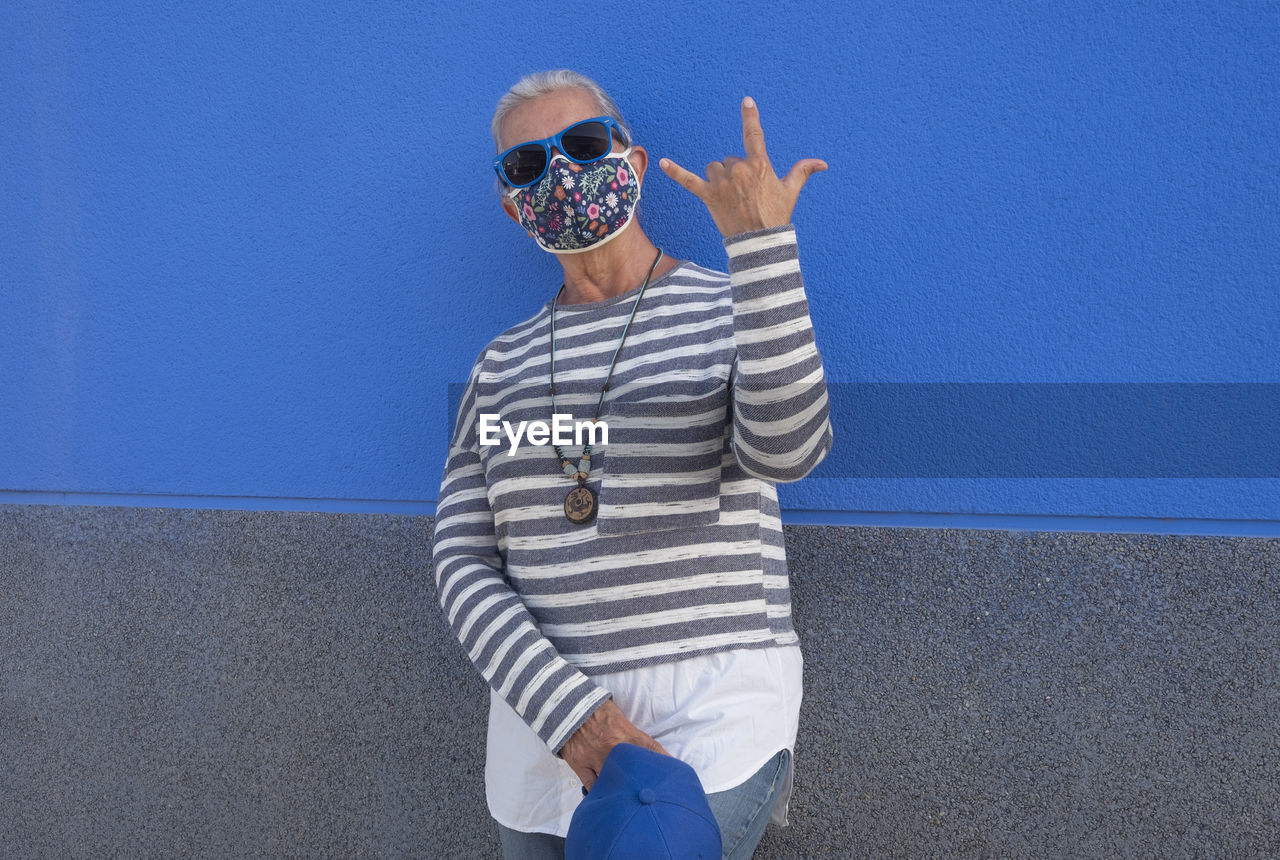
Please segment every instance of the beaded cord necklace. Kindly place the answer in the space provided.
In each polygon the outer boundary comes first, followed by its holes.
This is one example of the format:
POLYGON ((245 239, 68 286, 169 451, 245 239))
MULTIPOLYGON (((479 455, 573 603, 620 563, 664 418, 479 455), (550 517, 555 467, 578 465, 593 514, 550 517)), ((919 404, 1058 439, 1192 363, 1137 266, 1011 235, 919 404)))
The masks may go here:
MULTIPOLYGON (((552 444, 565 474, 578 483, 566 496, 564 504, 565 515, 571 522, 581 525, 590 523, 595 517, 598 509, 598 497, 594 490, 586 486, 589 475, 591 444, 585 445, 576 468, 564 454, 560 446, 552 444)), ((616 361, 635 315, 640 300, 663 254, 660 248, 635 300, 621 337, 613 355, 605 381, 600 393, 592 423, 598 422, 605 397, 616 361)), ((555 314, 556 302, 564 288, 563 282, 552 303, 551 313, 550 362, 550 389, 553 417, 556 413, 554 380, 555 314)))

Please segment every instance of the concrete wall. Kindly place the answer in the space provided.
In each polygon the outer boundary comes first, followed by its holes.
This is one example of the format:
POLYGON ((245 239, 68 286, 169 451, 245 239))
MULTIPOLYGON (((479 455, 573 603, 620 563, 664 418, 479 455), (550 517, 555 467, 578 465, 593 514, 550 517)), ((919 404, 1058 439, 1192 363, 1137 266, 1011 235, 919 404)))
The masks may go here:
MULTIPOLYGON (((482 779, 486 689, 441 620, 429 574, 430 517, 7 504, 0 512, 0 853, 14 858, 131 856, 493 857, 498 845, 485 811, 482 779)), ((758 857, 987 857, 1274 856, 1280 849, 1280 539, 906 529, 787 527, 796 616, 807 659, 792 829, 768 832, 758 857)))

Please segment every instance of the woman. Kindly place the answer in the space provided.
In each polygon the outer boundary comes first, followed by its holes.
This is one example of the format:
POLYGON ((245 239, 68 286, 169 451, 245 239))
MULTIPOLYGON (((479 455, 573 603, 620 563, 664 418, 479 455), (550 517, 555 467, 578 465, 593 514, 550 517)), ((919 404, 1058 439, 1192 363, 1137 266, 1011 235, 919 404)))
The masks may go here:
POLYGON ((444 470, 432 542, 437 589, 451 628, 491 688, 485 793, 507 857, 561 857, 569 819, 614 744, 624 741, 675 756, 694 766, 720 825, 726 857, 750 857, 769 820, 785 824, 800 699, 802 659, 792 617, 775 483, 801 479, 823 459, 832 444, 822 363, 814 341, 790 217, 801 186, 825 162, 803 159, 780 181, 768 162, 757 110, 749 98, 741 105, 746 156, 710 164, 704 180, 663 158, 662 171, 703 200, 725 238, 729 275, 676 259, 655 247, 634 217, 649 166, 612 100, 589 78, 562 70, 527 76, 500 99, 492 124, 504 211, 563 265, 564 283, 538 313, 490 340, 471 368, 444 470), (596 424, 596 439, 578 446, 495 439, 480 428, 549 420, 557 413, 596 424))

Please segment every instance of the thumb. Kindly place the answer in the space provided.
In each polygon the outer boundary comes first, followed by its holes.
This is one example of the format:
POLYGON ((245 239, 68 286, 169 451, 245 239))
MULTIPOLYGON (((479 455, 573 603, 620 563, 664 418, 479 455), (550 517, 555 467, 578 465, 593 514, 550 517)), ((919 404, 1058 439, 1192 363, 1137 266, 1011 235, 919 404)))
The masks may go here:
POLYGON ((590 768, 572 764, 570 766, 573 771, 585 788, 589 790, 593 785, 597 776, 596 772, 590 768))
POLYGON ((697 196, 701 197, 708 184, 705 180, 692 173, 668 158, 662 158, 659 162, 660 168, 671 178, 697 196))
POLYGON ((824 160, 811 158, 798 161, 789 171, 783 180, 783 184, 789 188, 793 193, 798 194, 803 185, 811 175, 828 169, 828 164, 824 160))

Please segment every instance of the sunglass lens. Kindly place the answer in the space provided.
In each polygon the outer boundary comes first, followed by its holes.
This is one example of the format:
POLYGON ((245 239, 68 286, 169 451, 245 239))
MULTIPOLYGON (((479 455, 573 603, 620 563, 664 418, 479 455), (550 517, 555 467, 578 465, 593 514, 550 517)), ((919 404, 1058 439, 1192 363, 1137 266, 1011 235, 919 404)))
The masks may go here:
POLYGON ((511 151, 503 158, 502 168, 508 182, 515 187, 530 183, 541 174, 546 165, 547 157, 546 151, 539 146, 524 146, 511 151))
POLYGON ((572 126, 561 135, 562 150, 566 156, 581 161, 597 160, 611 150, 612 144, 609 130, 604 123, 597 121, 588 121, 572 126))

